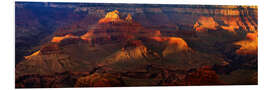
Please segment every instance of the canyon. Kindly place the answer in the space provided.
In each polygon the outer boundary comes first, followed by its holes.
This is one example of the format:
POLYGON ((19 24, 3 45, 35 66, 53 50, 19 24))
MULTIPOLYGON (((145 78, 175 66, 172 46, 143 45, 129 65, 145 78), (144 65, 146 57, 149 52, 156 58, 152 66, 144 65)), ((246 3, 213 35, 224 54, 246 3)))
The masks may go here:
POLYGON ((16 39, 16 63, 15 78, 16 88, 55 87, 97 87, 142 86, 172 86, 207 85, 257 85, 257 80, 258 33, 257 26, 257 6, 253 6, 197 5, 172 5, 138 4, 101 4, 95 3, 91 4, 81 3, 31 3, 17 2, 16 5, 16 39), (33 15, 37 19, 32 19, 24 15, 33 15), (34 8, 40 8, 39 14, 34 8), (45 12, 50 14, 40 15, 45 12), (53 18, 48 15, 55 15, 53 18), (48 21, 41 21, 45 18, 48 21), (31 38, 36 40, 31 42, 31 38))

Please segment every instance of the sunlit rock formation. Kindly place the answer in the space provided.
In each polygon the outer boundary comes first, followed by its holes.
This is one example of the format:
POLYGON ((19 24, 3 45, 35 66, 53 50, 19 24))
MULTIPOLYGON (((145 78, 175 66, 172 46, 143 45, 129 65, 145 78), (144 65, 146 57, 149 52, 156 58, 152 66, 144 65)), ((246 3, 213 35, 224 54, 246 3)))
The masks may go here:
POLYGON ((124 46, 123 48, 114 53, 110 56, 105 59, 104 63, 107 64, 112 64, 120 62, 132 62, 140 60, 145 60, 145 57, 149 56, 146 54, 148 54, 147 47, 144 46, 140 40, 131 40, 133 41, 128 41, 124 46))
POLYGON ((119 14, 119 11, 115 10, 115 11, 110 12, 106 14, 106 16, 98 21, 98 23, 106 23, 113 22, 111 23, 119 22, 123 22, 123 20, 121 20, 118 14, 119 14))
POLYGON ((32 57, 36 56, 40 54, 40 50, 37 51, 32 54, 28 56, 23 57, 27 60, 28 60, 32 57))
POLYGON ((197 31, 201 31, 210 29, 211 30, 217 30, 217 26, 219 25, 214 19, 213 17, 208 17, 202 16, 200 17, 199 17, 198 21, 195 23, 193 28, 197 31))
POLYGON ((165 43, 166 48, 165 48, 163 52, 162 51, 163 56, 167 56, 168 54, 177 53, 188 50, 190 49, 187 44, 182 38, 176 37, 151 37, 151 39, 155 40, 161 43, 165 43))
POLYGON ((126 21, 131 22, 133 21, 131 14, 128 14, 126 18, 125 19, 126 21))
POLYGON ((247 40, 240 41, 235 43, 235 45, 240 45, 241 47, 237 50, 236 51, 237 54, 242 55, 257 55, 258 51, 258 32, 253 32, 255 33, 248 33, 246 36, 247 40))
POLYGON ((174 37, 166 38, 169 40, 166 40, 166 41, 168 45, 163 52, 163 56, 165 56, 171 53, 179 52, 189 50, 189 48, 187 44, 183 39, 174 37))
POLYGON ((222 9, 218 9, 212 8, 209 9, 204 11, 204 10, 197 9, 193 11, 192 9, 191 11, 192 13, 196 13, 198 12, 208 14, 204 16, 198 16, 198 18, 193 26, 193 29, 197 31, 217 30, 225 30, 230 32, 243 31, 248 31, 246 32, 252 31, 256 31, 257 29, 257 7, 255 6, 222 6, 221 5, 222 9))
POLYGON ((61 54, 61 51, 58 45, 56 44, 47 44, 49 45, 44 45, 42 48, 31 55, 25 57, 25 59, 26 61, 20 63, 15 67, 21 67, 15 70, 17 75, 32 74, 51 74, 57 72, 62 72, 69 67, 68 64, 69 61, 65 61, 68 59, 68 56, 61 54), (66 62, 65 66, 62 66, 61 62, 66 62))
POLYGON ((242 26, 245 25, 241 22, 240 18, 222 18, 223 21, 225 25, 221 25, 220 27, 225 30, 232 32, 236 32, 234 31, 237 30, 242 26))
POLYGON ((52 38, 51 42, 59 43, 60 42, 65 39, 70 38, 78 38, 78 37, 71 34, 68 34, 64 36, 56 36, 52 38))
POLYGON ((37 57, 41 55, 53 54, 60 53, 59 51, 60 49, 58 45, 56 44, 47 44, 49 45, 45 45, 41 47, 41 49, 28 56, 25 56, 26 61, 27 60, 32 60, 36 58, 34 57, 37 57))
POLYGON ((89 31, 83 35, 79 37, 81 38, 81 39, 90 41, 94 34, 94 30, 91 30, 89 31))
MULTIPOLYGON (((100 19, 98 23, 94 25, 93 26, 88 32, 80 36, 81 39, 89 41, 95 44, 109 43, 112 42, 125 42, 129 40, 133 39, 138 36, 142 36, 149 33, 147 31, 143 31, 146 29, 143 27, 138 23, 133 21, 131 14, 128 14, 125 19, 121 19, 118 14, 120 13, 116 10, 115 11, 109 12, 107 14, 104 18, 100 19), (140 32, 142 33, 139 33, 140 32)), ((158 32, 157 33, 158 35, 158 32)))

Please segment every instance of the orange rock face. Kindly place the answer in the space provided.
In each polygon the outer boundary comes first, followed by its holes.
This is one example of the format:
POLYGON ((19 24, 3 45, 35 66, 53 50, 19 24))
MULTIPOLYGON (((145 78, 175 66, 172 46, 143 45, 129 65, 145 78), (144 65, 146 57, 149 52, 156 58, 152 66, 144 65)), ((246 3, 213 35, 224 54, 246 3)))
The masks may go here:
POLYGON ((258 32, 254 32, 256 33, 249 33, 245 36, 250 40, 257 40, 258 38, 258 32))
POLYGON ((223 23, 227 25, 226 26, 224 25, 221 26, 221 28, 228 31, 235 32, 236 29, 239 29, 239 25, 237 24, 241 24, 244 25, 242 24, 244 23, 240 22, 240 18, 223 18, 221 19, 225 22, 223 23))
POLYGON ((126 18, 125 19, 126 21, 131 22, 132 21, 132 17, 131 14, 128 14, 126 18))
POLYGON ((186 40, 185 42, 182 38, 178 37, 152 37, 150 38, 159 42, 165 42, 169 45, 178 45, 180 49, 181 48, 183 49, 188 48, 188 46, 186 42, 186 40))
POLYGON ((249 40, 245 40, 241 41, 235 43, 235 45, 239 45, 241 46, 240 49, 236 50, 236 53, 240 55, 257 55, 258 51, 257 53, 258 49, 258 35, 257 35, 258 33, 256 32, 254 33, 248 33, 246 36, 246 38, 249 40))
POLYGON ((91 40, 92 37, 94 32, 92 29, 91 31, 89 31, 85 34, 79 37, 82 39, 85 40, 91 40))
POLYGON ((175 53, 188 50, 191 48, 188 47, 188 43, 187 45, 186 41, 179 37, 152 37, 150 38, 161 43, 164 43, 166 47, 164 48, 166 49, 164 49, 162 54, 165 56, 169 54, 175 53))
MULTIPOLYGON (((237 15, 239 15, 239 11, 238 13, 236 13, 235 16, 221 17, 219 16, 200 16, 194 24, 193 27, 193 29, 199 32, 201 31, 214 30, 225 30, 231 32, 235 32, 237 30, 252 31, 256 31, 257 29, 257 25, 255 20, 249 16, 242 17, 236 16, 237 15)), ((246 12, 241 12, 241 14, 244 14, 246 12)), ((233 12, 226 12, 229 13, 235 13, 233 12)))
POLYGON ((40 54, 40 50, 37 51, 32 54, 28 56, 23 57, 27 60, 29 60, 31 57, 36 56, 40 54))
POLYGON ((53 42, 58 43, 65 39, 70 38, 78 38, 78 37, 71 34, 68 34, 64 36, 60 36, 52 37, 54 38, 50 41, 53 42))
POLYGON ((208 17, 203 16, 199 17, 199 18, 196 23, 195 23, 193 28, 197 31, 200 31, 208 29, 214 30, 218 29, 216 28, 218 25, 218 24, 214 19, 213 17, 208 17))
POLYGON ((100 19, 98 22, 99 24, 104 23, 114 22, 112 23, 116 22, 123 22, 123 20, 121 20, 118 14, 120 13, 116 10, 115 11, 109 12, 106 14, 105 18, 100 19))

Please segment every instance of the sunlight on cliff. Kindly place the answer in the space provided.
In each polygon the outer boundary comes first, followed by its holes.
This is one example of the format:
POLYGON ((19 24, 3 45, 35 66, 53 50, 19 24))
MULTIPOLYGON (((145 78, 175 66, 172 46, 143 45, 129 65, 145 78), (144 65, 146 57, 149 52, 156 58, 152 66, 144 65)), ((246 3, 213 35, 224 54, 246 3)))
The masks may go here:
POLYGON ((213 30, 217 30, 217 28, 215 28, 219 25, 218 24, 214 19, 213 17, 209 17, 201 16, 194 25, 193 28, 197 31, 201 31, 209 29, 213 30))
POLYGON ((79 37, 84 40, 89 40, 87 41, 91 40, 91 39, 94 34, 94 30, 90 30, 92 31, 89 31, 85 34, 79 37))
POLYGON ((78 38, 78 37, 71 34, 68 34, 64 36, 58 36, 52 37, 54 38, 50 41, 53 42, 58 43, 65 39, 70 38, 78 38))
POLYGON ((168 44, 164 51, 163 52, 164 57, 165 56, 169 54, 179 52, 188 50, 189 48, 186 42, 186 40, 185 42, 182 38, 174 37, 169 37, 167 41, 167 45, 168 44))
POLYGON ((186 41, 179 37, 151 37, 151 39, 152 39, 161 43, 162 43, 166 44, 166 48, 164 49, 162 54, 165 56, 172 53, 175 53, 188 50, 189 48, 187 43, 186 42, 186 41))
POLYGON ((257 55, 258 47, 258 35, 257 35, 258 33, 256 32, 254 33, 248 33, 246 36, 246 38, 249 40, 245 40, 241 41, 235 43, 235 45, 239 45, 241 46, 240 49, 236 50, 236 53, 240 55, 257 55))
POLYGON ((123 22, 123 20, 121 20, 118 14, 119 14, 119 11, 115 10, 111 12, 109 12, 106 14, 105 18, 100 19, 98 22, 99 23, 103 23, 116 22, 123 22))
POLYGON ((126 21, 131 22, 133 20, 131 14, 128 14, 126 18, 125 19, 126 21))
POLYGON ((28 60, 32 57, 35 56, 36 56, 40 54, 40 50, 37 51, 32 54, 28 56, 25 56, 25 59, 28 60))
POLYGON ((222 18, 224 23, 225 24, 227 25, 222 25, 221 28, 228 31, 233 32, 235 32, 236 29, 239 29, 239 25, 238 25, 240 22, 240 18, 222 18))
POLYGON ((103 63, 109 64, 110 63, 125 62, 136 60, 143 60, 144 56, 148 56, 146 55, 147 53, 147 49, 142 43, 140 40, 135 40, 127 42, 127 44, 120 50, 116 52, 109 57, 107 58, 106 62, 103 63))

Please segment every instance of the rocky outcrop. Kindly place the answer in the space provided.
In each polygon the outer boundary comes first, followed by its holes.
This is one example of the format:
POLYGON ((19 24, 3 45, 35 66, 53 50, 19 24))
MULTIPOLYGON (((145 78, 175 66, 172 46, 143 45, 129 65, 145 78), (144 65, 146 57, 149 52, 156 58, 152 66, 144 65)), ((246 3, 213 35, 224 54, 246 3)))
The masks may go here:
POLYGON ((119 11, 115 10, 116 11, 108 12, 106 15, 106 16, 98 21, 99 24, 106 23, 111 23, 109 22, 114 23, 119 22, 123 22, 123 20, 121 20, 118 14, 119 14, 119 11))
POLYGON ((57 54, 60 53, 60 47, 56 44, 46 44, 48 45, 44 45, 44 46, 40 48, 41 49, 28 56, 25 56, 25 59, 28 60, 32 60, 33 57, 38 57, 40 55, 57 54))
POLYGON ((78 37, 71 34, 68 34, 64 36, 56 36, 52 38, 51 42, 59 43, 60 42, 65 39, 70 38, 78 38, 78 37))
POLYGON ((255 14, 253 13, 257 11, 256 10, 244 8, 242 7, 241 9, 241 6, 238 10, 236 9, 237 13, 231 14, 233 15, 229 14, 224 16, 217 16, 213 15, 205 16, 199 16, 194 25, 193 24, 193 29, 195 29, 197 31, 217 30, 225 30, 230 32, 243 31, 249 32, 250 31, 256 31, 257 29, 257 19, 253 17, 257 17, 256 12, 255 14), (249 11, 251 12, 248 12, 249 11))
POLYGON ((178 37, 150 37, 150 39, 154 40, 160 43, 163 43, 165 47, 162 53, 163 56, 167 56, 168 54, 177 53, 184 51, 190 50, 190 49, 187 44, 182 38, 178 37))
POLYGON ((28 60, 32 57, 36 56, 40 54, 40 50, 37 51, 32 54, 28 56, 23 57, 27 60, 28 60))
POLYGON ((184 51, 186 51, 190 49, 187 44, 183 39, 175 37, 171 37, 167 38, 164 38, 168 40, 166 40, 167 46, 163 52, 163 56, 166 56, 173 53, 178 53, 184 51))
POLYGON ((195 23, 193 28, 197 31, 208 30, 208 29, 213 30, 217 30, 217 26, 219 25, 214 19, 213 17, 208 17, 203 16, 199 17, 199 18, 196 23, 195 23))
POLYGON ((124 19, 128 22, 132 22, 133 20, 131 14, 128 14, 126 18, 124 19))
POLYGON ((88 32, 80 36, 81 39, 89 41, 95 44, 101 44, 115 42, 125 42, 134 38, 137 37, 143 36, 142 33, 148 34, 147 33, 149 32, 145 31, 144 30, 146 29, 139 24, 133 21, 132 18, 131 14, 128 14, 126 18, 124 20, 119 17, 119 13, 116 9, 115 11, 109 12, 107 14, 104 18, 100 19, 100 21, 91 28, 88 32))
POLYGON ((84 40, 91 41, 93 37, 94 33, 94 30, 89 30, 88 32, 81 36, 79 37, 84 40))
POLYGON ((234 43, 236 45, 240 45, 241 47, 237 50, 236 51, 237 54, 242 55, 257 55, 258 51, 258 33, 256 32, 252 33, 247 33, 246 38, 248 39, 246 40, 245 40, 234 43))

